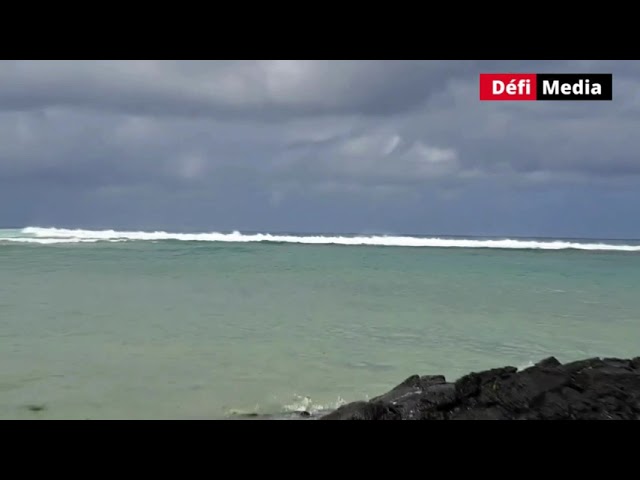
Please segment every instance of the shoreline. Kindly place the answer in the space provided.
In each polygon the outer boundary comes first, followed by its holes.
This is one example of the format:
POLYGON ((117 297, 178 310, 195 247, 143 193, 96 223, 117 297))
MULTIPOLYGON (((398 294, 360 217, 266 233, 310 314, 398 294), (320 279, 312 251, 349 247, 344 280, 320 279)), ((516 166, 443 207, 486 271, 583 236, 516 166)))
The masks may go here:
POLYGON ((452 382, 447 381, 444 375, 412 375, 390 390, 368 401, 357 401, 346 404, 316 419, 323 420, 640 420, 640 357, 629 359, 594 357, 563 364, 554 357, 548 357, 529 367, 520 370, 510 365, 467 374, 452 382))

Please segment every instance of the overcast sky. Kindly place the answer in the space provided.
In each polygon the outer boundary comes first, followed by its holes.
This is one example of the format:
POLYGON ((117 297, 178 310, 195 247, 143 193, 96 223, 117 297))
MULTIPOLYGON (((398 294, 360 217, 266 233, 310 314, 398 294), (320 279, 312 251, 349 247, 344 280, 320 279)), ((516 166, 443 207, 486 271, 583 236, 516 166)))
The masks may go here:
POLYGON ((0 225, 216 231, 393 233, 640 238, 640 61, 289 61, 0 61, 0 225), (479 102, 478 75, 482 72, 605 72, 614 74, 613 102, 479 102))

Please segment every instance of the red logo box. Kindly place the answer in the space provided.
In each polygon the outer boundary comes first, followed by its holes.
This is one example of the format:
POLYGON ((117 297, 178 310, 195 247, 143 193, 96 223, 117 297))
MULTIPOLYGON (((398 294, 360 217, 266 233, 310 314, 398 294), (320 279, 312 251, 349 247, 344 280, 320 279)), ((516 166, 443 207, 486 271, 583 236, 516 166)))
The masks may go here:
POLYGON ((537 100, 537 74, 507 73, 480 74, 479 82, 480 101, 533 101, 537 100))

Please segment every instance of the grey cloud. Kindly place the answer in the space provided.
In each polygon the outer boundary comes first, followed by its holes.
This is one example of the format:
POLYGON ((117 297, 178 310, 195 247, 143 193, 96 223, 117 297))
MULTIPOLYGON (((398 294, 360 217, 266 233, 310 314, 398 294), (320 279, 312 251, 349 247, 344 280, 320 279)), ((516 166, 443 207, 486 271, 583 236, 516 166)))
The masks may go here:
POLYGON ((280 148, 280 142, 272 128, 247 124, 238 125, 223 122, 167 119, 108 114, 99 115, 71 110, 49 110, 39 114, 24 112, 6 112, 0 115, 0 181, 20 177, 45 179, 53 183, 62 178, 83 180, 88 185, 138 182, 149 183, 160 181, 198 180, 208 173, 225 166, 241 168, 250 162, 252 170, 258 171, 266 165, 261 159, 271 151, 280 148))
POLYGON ((483 103, 477 101, 477 83, 472 80, 455 84, 433 101, 431 106, 405 122, 405 129, 416 135, 423 135, 456 145, 459 149, 461 162, 464 166, 486 172, 501 172, 526 173, 541 172, 590 173, 616 176, 640 173, 640 161, 636 154, 640 147, 640 138, 637 134, 637 115, 640 111, 640 104, 637 100, 640 89, 640 75, 634 79, 619 80, 614 73, 614 88, 616 92, 613 102, 559 102, 483 103))
POLYGON ((206 61, 24 61, 2 62, 0 68, 0 109, 27 110, 53 106, 109 110, 145 115, 216 116, 238 116, 264 119, 323 114, 346 114, 351 113, 381 115, 415 108, 446 83, 451 76, 468 72, 471 66, 466 62, 378 61, 283 61, 206 61))
POLYGON ((397 231, 443 230, 462 233, 516 230, 523 214, 531 217, 523 227, 550 233, 556 225, 574 225, 576 233, 585 230, 589 221, 607 224, 611 233, 627 225, 604 222, 602 202, 616 215, 640 214, 640 169, 638 123, 640 119, 640 62, 574 61, 331 62, 327 61, 277 62, 0 62, 0 223, 62 223, 89 226, 247 229, 397 231), (478 102, 478 73, 486 71, 597 71, 614 73, 614 102, 478 102))
POLYGON ((285 157, 275 163, 276 171, 285 178, 293 176, 304 182, 319 182, 344 183, 347 187, 354 184, 378 186, 405 185, 413 185, 459 173, 458 154, 454 147, 427 144, 419 139, 407 141, 393 129, 377 128, 346 137, 337 137, 330 141, 313 142, 290 149, 285 157))

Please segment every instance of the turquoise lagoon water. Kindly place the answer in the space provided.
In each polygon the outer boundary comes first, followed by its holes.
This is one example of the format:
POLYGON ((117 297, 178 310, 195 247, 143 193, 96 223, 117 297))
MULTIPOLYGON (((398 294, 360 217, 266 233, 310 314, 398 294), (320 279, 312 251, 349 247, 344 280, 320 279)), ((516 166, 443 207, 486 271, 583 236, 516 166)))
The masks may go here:
POLYGON ((233 418, 242 413, 282 415, 297 411, 323 412, 344 402, 378 395, 413 374, 443 374, 452 380, 470 371, 506 365, 525 366, 551 354, 563 361, 593 356, 640 356, 640 242, 625 241, 500 240, 405 237, 254 236, 240 233, 183 234, 68 230, 31 228, 0 231, 0 418, 145 419, 233 418))

